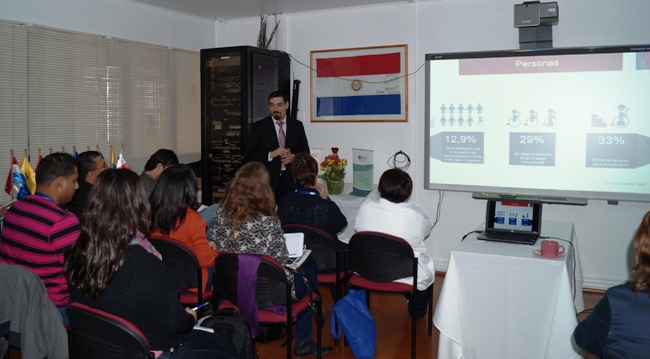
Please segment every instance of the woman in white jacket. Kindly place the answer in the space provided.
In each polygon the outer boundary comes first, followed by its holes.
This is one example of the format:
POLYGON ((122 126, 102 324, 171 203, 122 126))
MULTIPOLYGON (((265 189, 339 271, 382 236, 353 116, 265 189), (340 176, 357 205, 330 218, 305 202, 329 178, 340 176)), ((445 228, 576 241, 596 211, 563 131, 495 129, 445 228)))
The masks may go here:
MULTIPOLYGON (((433 262, 424 242, 430 234, 432 225, 428 217, 423 213, 421 209, 413 204, 405 202, 410 196, 412 191, 412 181, 409 174, 399 169, 389 169, 382 174, 377 191, 372 192, 362 204, 356 217, 355 232, 364 231, 372 231, 385 233, 402 238, 410 244, 418 261, 418 282, 416 294, 418 306, 416 313, 418 319, 423 318, 426 313, 429 294, 433 284, 435 275, 433 262)), ((409 284, 412 283, 413 277, 400 279, 395 281, 409 284)), ((413 309, 409 300, 409 313, 413 314, 413 309)))

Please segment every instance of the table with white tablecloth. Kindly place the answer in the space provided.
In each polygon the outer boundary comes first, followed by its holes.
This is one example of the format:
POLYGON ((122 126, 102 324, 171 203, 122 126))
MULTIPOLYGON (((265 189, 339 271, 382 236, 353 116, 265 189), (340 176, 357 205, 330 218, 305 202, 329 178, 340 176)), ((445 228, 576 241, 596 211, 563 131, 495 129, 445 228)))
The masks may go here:
POLYGON ((345 183, 344 191, 340 194, 329 196, 331 200, 337 204, 341 211, 348 221, 348 225, 342 232, 338 234, 338 239, 347 244, 354 233, 355 220, 359 209, 361 205, 366 198, 366 196, 361 196, 350 194, 353 187, 351 183, 345 183))
POLYGON ((577 240, 572 222, 544 220, 542 224, 542 237, 561 238, 558 242, 566 247, 566 255, 551 259, 538 256, 532 251, 541 247, 541 239, 534 245, 513 244, 478 240, 476 234, 472 234, 453 249, 434 317, 434 324, 440 331, 438 358, 497 358, 501 359, 540 358, 580 358, 580 351, 571 337, 577 322, 576 312, 584 309, 582 290, 582 277, 577 240))

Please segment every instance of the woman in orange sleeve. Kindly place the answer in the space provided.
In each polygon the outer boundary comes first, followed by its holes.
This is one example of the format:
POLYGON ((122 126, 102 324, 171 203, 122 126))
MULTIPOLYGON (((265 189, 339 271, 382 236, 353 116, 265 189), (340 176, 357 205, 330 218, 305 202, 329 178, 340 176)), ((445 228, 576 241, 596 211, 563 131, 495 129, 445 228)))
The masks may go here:
POLYGON ((196 210, 199 206, 196 195, 198 186, 196 176, 189 166, 185 165, 171 166, 163 171, 150 198, 152 210, 152 237, 161 236, 175 239, 183 243, 193 250, 203 271, 203 286, 206 290, 211 289, 212 285, 211 279, 215 260, 218 254, 213 242, 208 241, 206 230, 207 224, 196 210))

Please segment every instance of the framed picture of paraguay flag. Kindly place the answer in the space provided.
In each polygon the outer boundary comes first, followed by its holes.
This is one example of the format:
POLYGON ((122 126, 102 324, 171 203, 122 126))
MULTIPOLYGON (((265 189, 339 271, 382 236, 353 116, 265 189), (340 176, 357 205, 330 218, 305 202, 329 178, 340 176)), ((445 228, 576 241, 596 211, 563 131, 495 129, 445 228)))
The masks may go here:
POLYGON ((311 75, 311 122, 408 122, 408 99, 407 44, 402 45, 310 51, 311 75))

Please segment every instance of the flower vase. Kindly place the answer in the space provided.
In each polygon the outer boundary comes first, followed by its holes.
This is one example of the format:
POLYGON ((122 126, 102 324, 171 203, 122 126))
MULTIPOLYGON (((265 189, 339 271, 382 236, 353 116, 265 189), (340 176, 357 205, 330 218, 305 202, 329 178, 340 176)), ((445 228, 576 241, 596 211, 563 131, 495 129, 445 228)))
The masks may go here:
POLYGON ((336 180, 328 179, 327 182, 327 188, 328 194, 334 195, 342 193, 344 188, 344 180, 336 180))

